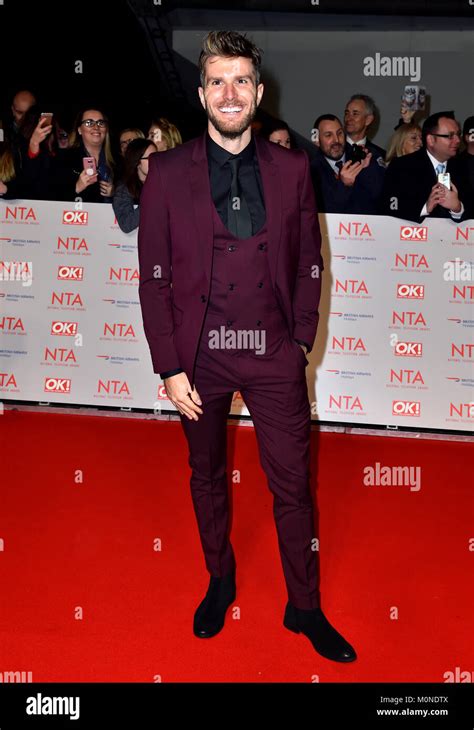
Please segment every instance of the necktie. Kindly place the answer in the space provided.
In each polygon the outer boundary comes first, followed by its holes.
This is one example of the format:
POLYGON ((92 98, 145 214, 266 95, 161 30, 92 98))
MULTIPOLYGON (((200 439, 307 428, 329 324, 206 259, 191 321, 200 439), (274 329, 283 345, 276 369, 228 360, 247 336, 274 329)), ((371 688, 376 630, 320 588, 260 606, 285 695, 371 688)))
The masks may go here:
POLYGON ((344 164, 342 160, 340 160, 336 162, 335 165, 337 169, 337 177, 340 177, 340 172, 343 165, 344 164))
POLYGON ((436 173, 439 174, 444 173, 445 169, 445 168, 444 164, 439 163, 436 168, 436 173))
POLYGON ((240 158, 235 157, 228 160, 232 172, 231 187, 228 202, 227 229, 238 238, 249 238, 252 234, 252 223, 247 202, 241 191, 238 178, 238 173, 240 162, 240 158))

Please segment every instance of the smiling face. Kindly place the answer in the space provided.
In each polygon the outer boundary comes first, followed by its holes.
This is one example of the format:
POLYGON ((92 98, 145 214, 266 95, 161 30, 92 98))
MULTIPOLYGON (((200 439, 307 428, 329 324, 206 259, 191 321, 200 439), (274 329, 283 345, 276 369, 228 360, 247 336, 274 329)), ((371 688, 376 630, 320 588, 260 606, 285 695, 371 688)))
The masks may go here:
POLYGON ((416 130, 414 129, 407 134, 404 141, 403 146, 403 155, 410 154, 418 150, 422 147, 422 137, 421 130, 416 130))
POLYGON ((444 162, 456 155, 460 145, 461 137, 460 128, 456 120, 445 117, 441 117, 438 122, 438 126, 435 133, 426 135, 426 146, 430 153, 440 162, 444 162), (435 136, 438 135, 452 135, 450 139, 449 136, 435 136))
POLYGON ((319 125, 319 134, 317 143, 324 155, 329 159, 337 161, 343 156, 345 143, 345 135, 341 124, 339 120, 322 120, 319 125))
POLYGON ((206 63, 205 86, 198 89, 201 102, 207 114, 209 122, 215 130, 224 138, 235 139, 241 136, 250 126, 262 97, 264 88, 262 82, 256 87, 255 78, 255 73, 251 59, 244 57, 228 57, 211 56, 206 63))
POLYGON ((96 123, 90 127, 83 122, 86 120, 92 120, 96 121, 105 119, 100 111, 92 109, 84 111, 78 130, 79 133, 82 137, 85 147, 88 149, 95 147, 101 147, 105 140, 108 129, 108 124, 99 127, 96 123))
POLYGON ((368 114, 364 101, 360 100, 353 100, 347 104, 344 114, 344 125, 346 134, 355 141, 363 138, 366 134, 367 129, 374 120, 373 114, 368 114))

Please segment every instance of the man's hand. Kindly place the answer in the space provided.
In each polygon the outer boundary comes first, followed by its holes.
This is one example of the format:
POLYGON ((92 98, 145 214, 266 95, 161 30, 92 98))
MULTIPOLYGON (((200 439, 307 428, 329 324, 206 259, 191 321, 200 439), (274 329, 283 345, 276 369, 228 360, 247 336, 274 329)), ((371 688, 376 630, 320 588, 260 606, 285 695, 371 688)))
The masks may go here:
POLYGON ((198 413, 203 415, 203 410, 199 407, 203 403, 195 387, 192 391, 186 374, 182 372, 164 379, 165 390, 169 399, 176 407, 180 413, 187 416, 191 420, 198 420, 198 413))
POLYGON ((340 178, 345 186, 350 187, 354 185, 356 177, 360 173, 362 169, 366 168, 369 164, 372 157, 372 153, 368 153, 365 158, 362 162, 357 162, 347 161, 342 167, 340 171, 340 178))
POLYGON ((439 204, 443 207, 449 210, 457 213, 461 211, 461 203, 458 196, 458 191, 454 184, 451 181, 451 190, 448 190, 444 185, 445 195, 441 200, 439 204))
MULTIPOLYGON (((437 205, 443 205, 444 198, 446 197, 446 192, 448 192, 445 186, 437 182, 432 188, 431 192, 425 206, 429 215, 437 205)), ((445 207, 450 207, 448 206, 442 206, 445 207)))

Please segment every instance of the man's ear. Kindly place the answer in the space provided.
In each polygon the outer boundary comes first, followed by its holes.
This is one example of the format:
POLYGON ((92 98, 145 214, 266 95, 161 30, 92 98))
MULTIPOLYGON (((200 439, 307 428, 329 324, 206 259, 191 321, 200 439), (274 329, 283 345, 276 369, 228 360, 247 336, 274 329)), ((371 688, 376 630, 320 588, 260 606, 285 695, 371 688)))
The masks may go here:
POLYGON ((375 118, 373 114, 368 114, 366 117, 366 127, 369 127, 373 122, 375 118))
POLYGON ((260 82, 257 88, 257 106, 259 105, 263 95, 264 91, 264 84, 260 82))
POLYGON ((204 94, 204 90, 200 85, 198 88, 198 92, 201 103, 203 107, 204 109, 205 107, 205 101, 204 94))

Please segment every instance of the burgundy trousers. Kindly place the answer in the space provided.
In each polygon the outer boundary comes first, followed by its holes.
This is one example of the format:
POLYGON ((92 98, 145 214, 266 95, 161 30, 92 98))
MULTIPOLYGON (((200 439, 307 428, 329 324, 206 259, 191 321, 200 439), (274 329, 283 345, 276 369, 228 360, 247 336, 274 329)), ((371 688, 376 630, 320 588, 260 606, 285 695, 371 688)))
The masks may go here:
POLYGON ((233 394, 237 389, 241 392, 254 423, 261 463, 273 496, 273 510, 281 559, 289 600, 296 608, 309 609, 319 607, 318 567, 310 482, 310 410, 305 373, 306 357, 299 344, 292 339, 287 328, 275 332, 263 355, 251 350, 209 349, 208 342, 209 322, 204 330, 197 358, 194 382, 202 401, 203 414, 195 421, 181 414, 181 421, 189 446, 189 464, 192 470, 191 483, 192 498, 207 569, 211 576, 221 577, 233 571, 236 563, 229 535, 229 486, 227 476, 226 452, 227 420, 233 394))

